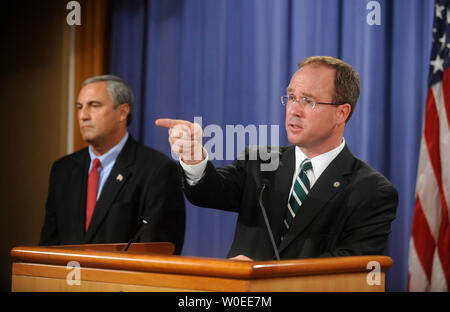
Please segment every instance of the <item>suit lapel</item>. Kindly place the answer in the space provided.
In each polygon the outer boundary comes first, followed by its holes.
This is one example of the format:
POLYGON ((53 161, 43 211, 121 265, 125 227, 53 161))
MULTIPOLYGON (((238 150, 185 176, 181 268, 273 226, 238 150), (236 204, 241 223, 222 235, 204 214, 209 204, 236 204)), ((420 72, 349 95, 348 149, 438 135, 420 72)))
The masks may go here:
POLYGON ((85 237, 85 243, 90 243, 95 235, 99 227, 102 223, 120 190, 126 185, 132 173, 128 167, 134 163, 136 144, 133 138, 130 136, 127 141, 127 142, 118 156, 114 165, 104 185, 100 196, 95 207, 91 222, 85 237))
POLYGON ((348 182, 345 176, 353 171, 351 168, 354 161, 354 157, 346 145, 341 152, 328 166, 316 182, 308 195, 305 199, 296 216, 292 223, 291 228, 286 234, 279 247, 279 251, 282 252, 312 221, 323 209, 327 203, 347 186, 348 182))
POLYGON ((81 152, 80 156, 75 159, 73 168, 70 177, 71 180, 69 185, 71 185, 70 196, 68 202, 68 207, 74 227, 75 234, 74 240, 81 242, 84 236, 86 198, 87 184, 88 172, 90 161, 88 150, 86 149, 81 152))

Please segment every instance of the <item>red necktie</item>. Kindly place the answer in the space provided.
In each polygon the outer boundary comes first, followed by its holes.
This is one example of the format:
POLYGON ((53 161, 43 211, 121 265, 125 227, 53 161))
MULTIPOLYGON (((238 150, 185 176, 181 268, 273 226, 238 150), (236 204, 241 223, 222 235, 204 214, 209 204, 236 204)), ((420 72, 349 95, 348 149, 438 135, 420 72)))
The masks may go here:
POLYGON ((87 192, 86 205, 86 215, 85 230, 87 231, 93 214, 97 199, 98 181, 99 177, 98 168, 101 164, 100 160, 97 158, 95 158, 88 178, 87 192))

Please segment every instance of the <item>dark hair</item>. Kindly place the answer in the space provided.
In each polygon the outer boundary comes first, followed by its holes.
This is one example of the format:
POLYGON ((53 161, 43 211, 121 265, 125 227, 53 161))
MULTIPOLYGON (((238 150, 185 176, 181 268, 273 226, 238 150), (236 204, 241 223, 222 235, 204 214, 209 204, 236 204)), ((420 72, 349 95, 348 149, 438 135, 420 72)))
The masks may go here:
POLYGON ((82 87, 91 83, 104 81, 107 82, 107 89, 110 96, 113 102, 114 109, 120 105, 126 103, 130 106, 130 110, 127 116, 127 126, 131 123, 134 109, 134 97, 133 92, 129 85, 119 77, 114 75, 100 75, 102 76, 97 76, 86 79, 82 84, 82 87))

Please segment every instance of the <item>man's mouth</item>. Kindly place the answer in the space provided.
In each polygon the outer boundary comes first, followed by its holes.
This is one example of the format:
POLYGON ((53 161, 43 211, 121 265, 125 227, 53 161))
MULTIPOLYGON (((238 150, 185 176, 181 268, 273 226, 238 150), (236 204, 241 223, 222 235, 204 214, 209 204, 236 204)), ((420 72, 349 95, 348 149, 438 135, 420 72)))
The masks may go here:
POLYGON ((301 125, 293 123, 289 123, 289 127, 295 130, 299 130, 304 128, 301 126, 301 125))

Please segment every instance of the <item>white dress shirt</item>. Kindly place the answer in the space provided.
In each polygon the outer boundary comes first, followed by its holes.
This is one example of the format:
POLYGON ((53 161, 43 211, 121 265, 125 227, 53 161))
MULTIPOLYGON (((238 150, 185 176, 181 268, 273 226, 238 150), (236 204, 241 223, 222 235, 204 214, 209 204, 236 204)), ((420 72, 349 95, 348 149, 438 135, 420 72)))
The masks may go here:
MULTIPOLYGON (((345 146, 345 140, 343 137, 342 143, 337 147, 327 152, 311 158, 312 169, 307 171, 306 173, 310 182, 311 190, 317 180, 324 171, 328 166, 343 149, 345 146)), ((292 184, 290 192, 290 195, 293 189, 296 178, 300 172, 301 167, 300 166, 303 161, 307 157, 301 150, 297 145, 295 148, 295 171, 292 180, 292 184)))
POLYGON ((198 182, 203 176, 209 159, 207 151, 203 147, 203 155, 205 159, 201 161, 201 162, 195 165, 189 165, 185 163, 181 160, 181 157, 179 157, 179 161, 186 175, 186 180, 189 185, 192 186, 198 183, 198 182))

